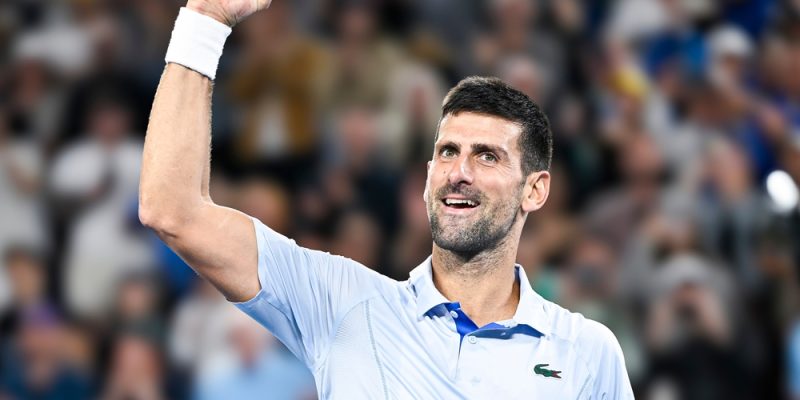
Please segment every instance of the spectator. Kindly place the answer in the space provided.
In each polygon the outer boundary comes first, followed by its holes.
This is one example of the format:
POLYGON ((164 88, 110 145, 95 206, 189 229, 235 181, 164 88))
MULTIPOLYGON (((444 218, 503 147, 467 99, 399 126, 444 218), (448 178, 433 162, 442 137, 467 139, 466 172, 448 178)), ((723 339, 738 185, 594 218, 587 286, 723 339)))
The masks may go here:
POLYGON ((381 256, 384 248, 382 235, 379 227, 373 219, 368 214, 356 210, 352 210, 344 213, 340 218, 337 226, 334 231, 331 247, 333 253, 350 258, 366 266, 373 266, 384 265, 381 256))
POLYGON ((88 114, 88 131, 86 136, 62 150, 56 157, 50 178, 51 189, 71 221, 69 225, 69 241, 65 258, 65 275, 64 290, 71 311, 85 318, 97 318, 108 310, 113 291, 119 279, 129 271, 149 268, 152 259, 142 231, 133 230, 131 210, 136 201, 142 144, 131 136, 131 109, 117 98, 96 98, 88 114))
POLYGON ((195 376, 204 367, 220 356, 222 352, 228 351, 227 340, 226 336, 229 329, 227 322, 231 306, 219 292, 209 283, 203 280, 197 280, 193 289, 189 295, 180 301, 173 316, 169 337, 169 350, 171 358, 178 369, 190 376, 195 376))
POLYGON ((228 397, 239 399, 280 399, 293 400, 316 399, 316 392, 310 372, 269 334, 254 321, 235 309, 230 309, 228 316, 230 320, 228 336, 231 346, 231 351, 224 360, 219 360, 207 369, 198 381, 195 398, 201 400, 228 397))
POLYGON ((60 318, 52 309, 43 305, 25 311, 14 334, 14 344, 9 352, 3 354, 4 363, 0 378, 0 396, 8 396, 12 398, 70 399, 85 399, 92 398, 92 383, 89 376, 68 363, 69 359, 64 356, 64 326, 60 318))
POLYGON ((0 338, 5 337, 15 331, 20 320, 25 313, 41 307, 48 307, 51 303, 47 292, 48 284, 47 269, 41 252, 31 248, 20 246, 10 246, 6 251, 3 258, 3 262, 5 266, 5 274, 9 277, 10 285, 12 289, 10 307, 1 314, 0 323, 0 338))
MULTIPOLYGON (((22 138, 12 132, 8 123, 8 114, 5 108, 0 104, 0 222, 0 252, 6 252, 13 243, 22 243, 33 247, 44 248, 48 242, 48 227, 43 208, 42 184, 44 164, 41 150, 35 140, 22 138)), ((3 275, 0 271, 0 305, 8 298, 3 295, 3 275)))
POLYGON ((295 182, 291 178, 306 170, 317 149, 319 138, 317 130, 322 92, 320 85, 323 79, 323 66, 328 65, 326 52, 317 40, 297 31, 292 23, 291 6, 276 1, 269 13, 261 13, 243 23, 241 29, 243 39, 240 55, 229 87, 232 104, 239 106, 242 113, 242 122, 236 127, 235 152, 237 162, 246 166, 266 167, 288 181, 295 182), (275 40, 265 41, 263 37, 270 37, 275 40))
POLYGON ((642 134, 632 134, 631 140, 626 141, 618 151, 616 160, 622 175, 622 186, 595 197, 595 204, 590 204, 587 209, 587 221, 589 229, 602 235, 616 248, 621 248, 648 216, 658 205, 662 195, 663 185, 667 177, 662 153, 650 136, 642 134))
POLYGON ((475 41, 475 58, 478 63, 479 70, 487 73, 498 68, 497 62, 511 56, 522 55, 530 55, 540 64, 542 71, 542 75, 548 77, 553 87, 559 87, 563 78, 562 74, 565 65, 563 51, 555 36, 540 26, 539 21, 543 16, 538 2, 519 0, 492 0, 489 4, 489 29, 487 33, 475 41))
POLYGON ((106 386, 100 398, 108 400, 127 399, 156 400, 168 398, 165 379, 165 366, 161 350, 149 332, 134 329, 119 334, 112 346, 112 360, 106 386))
POLYGON ((701 237, 710 253, 720 258, 733 268, 739 279, 747 289, 755 291, 765 282, 756 264, 756 238, 766 228, 770 214, 767 198, 753 186, 754 177, 744 150, 735 143, 720 140, 713 142, 705 158, 708 172, 707 190, 696 204, 701 209, 697 212, 701 237))
POLYGON ((159 314, 161 300, 160 296, 159 283, 156 276, 143 273, 134 273, 121 278, 115 292, 115 299, 113 313, 114 332, 124 332, 132 330, 147 332, 155 341, 160 343, 164 336, 164 327, 159 314))
POLYGON ((687 399, 714 398, 751 398, 746 390, 749 386, 739 351, 732 345, 737 334, 732 316, 736 311, 728 297, 730 288, 723 287, 726 282, 723 273, 699 257, 688 255, 679 255, 665 262, 654 277, 652 291, 653 295, 647 328, 647 343, 653 353, 651 377, 654 381, 671 382, 677 390, 679 397, 687 399))
POLYGON ((430 251, 431 235, 426 206, 423 200, 425 174, 421 165, 416 168, 412 168, 405 177, 400 193, 400 203, 402 207, 402 218, 404 222, 394 241, 389 275, 395 279, 402 280, 407 278, 411 270, 427 258, 430 251))

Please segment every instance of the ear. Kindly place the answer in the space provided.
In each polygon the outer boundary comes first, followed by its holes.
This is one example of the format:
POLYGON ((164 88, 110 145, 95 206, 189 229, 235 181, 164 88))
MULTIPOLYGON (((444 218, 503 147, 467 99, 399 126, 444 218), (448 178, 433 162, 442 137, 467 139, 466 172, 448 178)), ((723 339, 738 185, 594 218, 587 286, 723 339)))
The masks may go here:
POLYGON ((523 198, 521 204, 522 210, 527 213, 533 212, 542 208, 548 198, 550 186, 550 173, 547 171, 537 171, 528 175, 523 192, 523 198))
MULTIPOLYGON (((428 179, 426 176, 426 181, 424 190, 423 195, 423 199, 426 204, 428 201, 428 179)), ((430 172, 431 161, 427 161, 426 168, 427 174, 431 173, 430 172)))

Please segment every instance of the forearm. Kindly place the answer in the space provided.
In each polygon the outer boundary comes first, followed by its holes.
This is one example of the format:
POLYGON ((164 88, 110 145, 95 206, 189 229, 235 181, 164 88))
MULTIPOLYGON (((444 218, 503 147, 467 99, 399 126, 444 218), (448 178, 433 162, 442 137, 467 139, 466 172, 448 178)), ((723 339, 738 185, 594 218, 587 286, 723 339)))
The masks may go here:
POLYGON ((252 218, 238 211, 213 204, 209 196, 211 94, 218 61, 231 28, 222 21, 237 21, 267 5, 266 0, 191 0, 179 13, 165 59, 169 62, 162 77, 154 100, 145 142, 140 184, 139 216, 143 224, 153 229, 185 262, 222 292, 230 301, 242 301, 253 297, 260 289, 257 273, 258 253, 252 218), (192 5, 209 6, 208 10, 218 10, 220 14, 206 13, 192 5))
POLYGON ((199 73, 177 64, 170 63, 166 67, 154 99, 145 141, 139 193, 140 217, 145 224, 151 226, 160 225, 169 227, 182 223, 205 202, 209 202, 208 189, 210 154, 210 130, 212 81, 199 73))

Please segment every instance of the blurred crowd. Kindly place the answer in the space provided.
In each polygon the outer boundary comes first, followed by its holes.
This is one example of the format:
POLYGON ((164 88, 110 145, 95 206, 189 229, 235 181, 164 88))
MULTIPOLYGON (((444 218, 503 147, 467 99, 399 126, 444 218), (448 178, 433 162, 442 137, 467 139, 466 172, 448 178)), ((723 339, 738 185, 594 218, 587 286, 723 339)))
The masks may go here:
MULTIPOLYGON (((800 217, 797 186, 800 181, 800 0, 274 0, 270 9, 243 21, 229 38, 215 83, 211 191, 214 202, 242 210, 305 246, 347 256, 400 281, 431 252, 431 239, 422 192, 443 96, 459 79, 471 75, 497 75, 545 107, 555 136, 552 191, 546 207, 528 217, 518 256, 540 295, 608 325, 620 341, 636 396, 647 399, 800 399, 800 217)), ((13 0, 0 3, 0 399, 310 399, 316 397, 313 376, 276 340, 229 304, 137 220, 137 190, 144 131, 180 0, 13 0)))

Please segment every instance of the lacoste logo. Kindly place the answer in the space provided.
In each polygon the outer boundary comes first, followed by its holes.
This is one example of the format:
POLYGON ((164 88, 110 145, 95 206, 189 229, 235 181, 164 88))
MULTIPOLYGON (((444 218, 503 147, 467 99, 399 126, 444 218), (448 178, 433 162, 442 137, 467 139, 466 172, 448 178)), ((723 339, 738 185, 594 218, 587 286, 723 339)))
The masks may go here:
POLYGON ((563 371, 560 371, 552 370, 544 368, 550 364, 537 364, 534 368, 534 373, 546 377, 550 377, 554 378, 561 379, 561 376, 559 374, 563 371))

